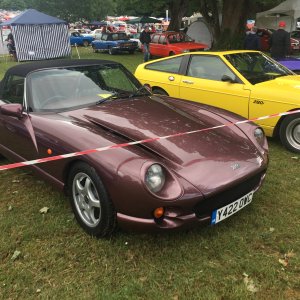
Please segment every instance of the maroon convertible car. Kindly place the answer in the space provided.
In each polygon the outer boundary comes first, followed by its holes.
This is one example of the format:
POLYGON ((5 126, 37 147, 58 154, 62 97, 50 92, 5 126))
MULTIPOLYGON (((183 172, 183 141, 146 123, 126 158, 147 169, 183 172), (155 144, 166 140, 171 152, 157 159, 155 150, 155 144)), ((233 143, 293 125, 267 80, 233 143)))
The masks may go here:
POLYGON ((0 93, 0 153, 9 159, 18 162, 109 146, 196 130, 197 132, 125 147, 52 161, 30 166, 38 174, 64 191, 70 196, 71 205, 78 223, 91 235, 100 237, 112 234, 117 225, 124 229, 149 231, 166 230, 189 227, 201 222, 217 223, 229 217, 250 203, 254 193, 260 187, 266 172, 268 160, 268 147, 263 131, 255 124, 248 122, 203 131, 199 130, 243 120, 235 114, 209 106, 163 96, 159 97, 152 94, 127 70, 117 62, 97 60, 57 60, 16 65, 8 70, 1 82, 0 93))

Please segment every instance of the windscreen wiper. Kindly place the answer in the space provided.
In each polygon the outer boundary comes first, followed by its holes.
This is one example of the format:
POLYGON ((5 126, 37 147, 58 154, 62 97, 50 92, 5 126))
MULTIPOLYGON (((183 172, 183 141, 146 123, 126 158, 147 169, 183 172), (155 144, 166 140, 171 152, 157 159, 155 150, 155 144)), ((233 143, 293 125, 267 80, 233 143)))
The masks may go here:
POLYGON ((129 99, 130 98, 138 96, 151 95, 151 94, 148 89, 144 86, 141 86, 141 87, 136 90, 136 91, 129 95, 129 99))

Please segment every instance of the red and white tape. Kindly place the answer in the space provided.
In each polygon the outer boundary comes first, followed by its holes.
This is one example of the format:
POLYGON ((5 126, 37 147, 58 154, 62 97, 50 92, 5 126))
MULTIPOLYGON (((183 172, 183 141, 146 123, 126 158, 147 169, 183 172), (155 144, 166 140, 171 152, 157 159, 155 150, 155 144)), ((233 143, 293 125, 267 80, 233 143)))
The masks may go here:
POLYGON ((239 121, 234 123, 230 122, 220 125, 212 127, 196 130, 185 132, 178 133, 165 136, 146 139, 133 142, 119 144, 98 148, 80 151, 81 152, 76 152, 54 156, 33 160, 15 163, 0 166, 0 171, 5 170, 23 167, 47 162, 59 160, 67 158, 85 155, 97 152, 100 152, 115 149, 131 146, 131 145, 142 144, 155 141, 186 135, 221 128, 235 125, 249 122, 253 122, 257 121, 271 118, 278 117, 300 113, 300 109, 297 110, 264 116, 247 120, 239 121))

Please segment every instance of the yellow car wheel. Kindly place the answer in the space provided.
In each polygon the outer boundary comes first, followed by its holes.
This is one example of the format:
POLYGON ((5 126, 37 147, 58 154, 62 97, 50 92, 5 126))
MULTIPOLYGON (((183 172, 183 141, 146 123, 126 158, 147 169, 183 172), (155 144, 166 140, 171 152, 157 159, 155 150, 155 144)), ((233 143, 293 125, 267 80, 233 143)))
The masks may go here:
POLYGON ((280 132, 280 138, 283 145, 288 149, 294 152, 300 153, 300 114, 294 114, 296 115, 291 115, 285 118, 281 124, 279 134, 280 132))

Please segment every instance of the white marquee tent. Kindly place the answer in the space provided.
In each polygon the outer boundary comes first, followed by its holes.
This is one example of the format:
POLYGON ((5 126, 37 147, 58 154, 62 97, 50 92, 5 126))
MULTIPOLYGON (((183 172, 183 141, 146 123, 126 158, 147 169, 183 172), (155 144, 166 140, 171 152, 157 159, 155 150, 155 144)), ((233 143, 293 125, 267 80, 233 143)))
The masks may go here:
POLYGON ((299 23, 300 17, 300 0, 288 0, 283 2, 277 6, 269 10, 262 12, 256 14, 256 26, 262 28, 277 29, 279 21, 286 21, 286 30, 291 31, 296 30, 297 26, 297 20, 299 23))

